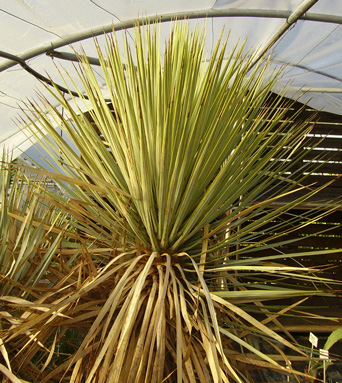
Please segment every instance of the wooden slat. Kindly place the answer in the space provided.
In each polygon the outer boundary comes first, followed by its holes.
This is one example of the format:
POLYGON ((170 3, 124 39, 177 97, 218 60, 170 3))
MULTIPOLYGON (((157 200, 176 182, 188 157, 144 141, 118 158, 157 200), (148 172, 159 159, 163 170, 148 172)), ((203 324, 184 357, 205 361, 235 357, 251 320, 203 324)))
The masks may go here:
POLYGON ((328 174, 337 174, 341 175, 342 173, 342 163, 340 164, 328 163, 322 164, 318 164, 312 163, 311 166, 319 166, 319 167, 316 171, 316 172, 328 174))
MULTIPOLYGON (((275 242, 281 242, 302 237, 297 241, 280 246, 274 249, 270 248, 266 250, 246 253, 239 256, 240 259, 247 259, 255 257, 278 255, 284 253, 283 258, 278 259, 277 262, 292 266, 302 265, 306 267, 317 267, 316 275, 322 278, 332 279, 336 281, 342 281, 342 253, 337 251, 330 254, 320 254, 316 256, 307 256, 291 258, 291 254, 323 249, 342 248, 342 213, 338 211, 321 218, 318 223, 305 226, 295 231, 277 238, 275 242)), ((289 229, 293 227, 290 220, 292 215, 298 216, 304 212, 297 209, 290 212, 292 214, 284 214, 280 217, 258 229, 259 236, 258 240, 262 241, 264 230, 273 229, 275 229, 270 231, 275 233, 289 229), (276 227, 279 223, 284 224, 280 229, 276 227)), ((285 282, 295 285, 302 284, 306 284, 295 279, 290 279, 285 282)), ((335 289, 342 289, 340 284, 331 286, 335 289)), ((317 286, 321 285, 321 288, 326 288, 324 285, 317 282, 317 286)), ((269 235, 265 235, 265 241, 269 235)))
POLYGON ((321 159, 327 161, 327 160, 336 161, 342 161, 342 151, 330 151, 330 152, 326 150, 322 151, 315 150, 310 152, 309 152, 306 154, 304 159, 310 160, 317 159, 321 159))
MULTIPOLYGON (((286 254, 305 252, 309 250, 327 248, 342 248, 342 212, 336 212, 320 219, 320 223, 309 225, 288 235, 282 236, 276 240, 280 241, 295 238, 298 234, 304 236, 300 241, 273 249, 252 252, 240 255, 240 259, 253 257, 279 255, 280 251, 284 253, 283 263, 291 265, 298 265, 298 261, 305 266, 314 267, 325 265, 333 266, 316 274, 323 278, 331 278, 335 280, 342 280, 342 253, 338 252, 329 254, 306 257, 305 256, 294 259, 289 258, 286 254), (315 234, 328 228, 331 229, 320 235, 315 234), (313 235, 306 238, 305 235, 313 235)), ((342 174, 342 168, 342 117, 326 112, 318 112, 314 118, 311 134, 321 135, 321 137, 308 137, 304 140, 302 150, 306 151, 304 159, 290 169, 294 172, 306 163, 308 171, 315 169, 319 165, 315 175, 308 176, 304 182, 307 186, 315 181, 316 186, 310 186, 311 190, 336 178, 335 176, 327 176, 322 174, 342 174), (330 163, 318 164, 306 162, 311 160, 340 161, 341 163, 330 163), (308 150, 303 147, 311 147, 316 145, 325 149, 321 150, 308 150), (324 136, 334 135, 339 137, 324 137, 324 136), (325 148, 333 148, 329 151, 325 148)), ((286 328, 291 331, 322 333, 330 332, 340 327, 341 323, 333 323, 329 321, 301 320, 295 318, 286 320, 286 328)), ((299 209, 292 211, 293 214, 300 214, 304 210, 319 206, 322 200, 329 201, 341 199, 342 195, 342 176, 331 185, 302 204, 299 209)), ((322 316, 342 316, 341 312, 337 314, 336 309, 342 307, 342 298, 328 298, 314 297, 309 299, 308 306, 319 307, 325 307, 322 316)), ((303 190, 273 203, 275 207, 287 203, 295 198, 302 196, 308 192, 303 190)), ((315 111, 306 107, 297 117, 297 121, 303 121, 313 116, 315 111)), ((288 115, 292 119, 291 113, 303 106, 296 102, 288 115)), ((279 184, 271 191, 281 193, 281 188, 285 184, 279 184)), ((285 300, 281 303, 288 307, 294 300, 285 300)), ((287 214, 280 218, 285 221, 290 218, 287 214)), ((272 228, 273 222, 265 226, 265 229, 272 228)), ((341 290, 341 285, 333 285, 335 289, 341 290)), ((301 284, 297 280, 293 280, 293 284, 301 284)), ((265 193, 263 198, 267 198, 269 194, 265 193)), ((275 326, 273 330, 281 330, 275 326)), ((299 175, 294 173, 293 178, 299 175)), ((315 309, 315 310, 319 315, 319 310, 315 309)), ((281 258, 278 262, 282 262, 281 258)))
POLYGON ((319 137, 307 137, 303 142, 303 146, 312 147, 333 148, 341 149, 342 147, 342 139, 340 138, 335 138, 325 137, 327 138, 319 137))
MULTIPOLYGON (((320 237, 325 237, 342 238, 342 225, 338 222, 334 222, 335 218, 328 215, 319 219, 319 223, 312 223, 303 227, 297 229, 288 234, 283 234, 286 236, 310 235, 320 237)), ((281 216, 262 226, 263 227, 258 227, 257 232, 261 234, 264 233, 268 233, 265 235, 269 235, 269 233, 273 233, 284 232, 288 230, 293 230, 293 228, 297 227, 299 223, 305 224, 307 222, 305 218, 298 217, 299 221, 297 223, 290 221, 293 217, 297 217, 298 211, 292 216, 289 214, 285 217, 281 216)), ((252 223, 249 220, 248 223, 252 223)))
POLYGON ((313 176, 308 176, 303 182, 304 185, 309 185, 314 184, 317 186, 321 186, 333 181, 333 187, 337 187, 342 188, 342 177, 338 177, 337 179, 335 175, 326 175, 322 176, 318 175, 311 175, 313 176))
POLYGON ((319 122, 314 125, 311 133, 315 134, 330 135, 342 135, 342 124, 341 122, 337 124, 326 122, 328 123, 321 123, 319 122))
MULTIPOLYGON (((342 248, 342 238, 338 238, 320 237, 303 237, 298 240, 295 239, 299 238, 295 235, 288 235, 286 236, 278 237, 277 241, 290 240, 296 240, 291 246, 291 248, 303 247, 303 246, 308 248, 311 247, 319 249, 332 248, 342 248)), ((259 242, 260 241, 267 240, 268 236, 261 236, 257 238, 259 242)), ((291 245, 286 245, 289 247, 291 245)))
MULTIPOLYGON (((328 238, 333 237, 333 238, 338 237, 342 239, 342 226, 333 225, 325 224, 311 224, 303 228, 297 230, 290 235, 294 236, 299 234, 303 234, 312 235, 315 239, 315 234, 320 237, 320 236, 328 238)), ((261 228, 265 230, 267 229, 271 229, 275 227, 275 225, 281 225, 281 228, 275 228, 274 231, 276 232, 280 230, 284 231, 285 230, 290 230, 293 228, 293 224, 288 224, 284 221, 277 220, 265 225, 261 228)))
MULTIPOLYGON (((266 250, 245 253, 240 255, 238 259, 250 259, 254 257, 265 257, 283 254, 283 259, 290 258, 288 255, 296 253, 304 253, 308 251, 314 251, 314 249, 300 248, 293 246, 294 247, 286 246, 276 247, 276 250, 271 248, 266 250)), ((306 256, 298 257, 298 260, 302 259, 317 260, 322 264, 326 263, 325 260, 329 261, 332 259, 336 261, 335 263, 338 265, 341 263, 342 253, 336 252, 325 256, 321 254, 306 256)), ((281 262, 278 259, 277 262, 281 262)))

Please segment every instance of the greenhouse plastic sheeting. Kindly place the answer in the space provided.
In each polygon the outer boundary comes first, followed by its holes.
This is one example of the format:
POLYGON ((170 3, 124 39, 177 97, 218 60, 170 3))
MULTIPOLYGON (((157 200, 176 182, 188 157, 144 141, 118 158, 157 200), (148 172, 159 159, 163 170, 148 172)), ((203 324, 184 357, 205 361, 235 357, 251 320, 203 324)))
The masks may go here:
MULTIPOLYGON (((266 54, 271 56, 272 63, 275 68, 285 67, 281 82, 275 91, 279 91, 283 86, 287 86, 287 97, 296 98, 301 95, 300 102, 306 102, 314 108, 342 115, 342 0, 320 0, 316 1, 292 0, 186 0, 56 0, 52 1, 40 0, 0 0, 0 22, 1 28, 0 51, 15 56, 40 74, 50 76, 55 82, 61 82, 58 72, 61 68, 73 72, 73 63, 46 54, 52 50, 72 53, 82 46, 88 56, 95 57, 96 51, 91 36, 98 35, 99 43, 103 42, 102 32, 112 24, 117 27, 131 27, 136 20, 149 18, 153 20, 158 16, 162 22, 162 33, 166 36, 170 27, 169 19, 174 18, 182 19, 187 16, 191 18, 191 24, 201 23, 206 25, 207 33, 207 49, 208 55, 223 28, 230 33, 230 46, 247 39, 245 49, 251 52, 262 52, 267 48, 266 54), (285 24, 292 18, 291 14, 307 4, 309 8, 291 25, 285 24), (275 37, 283 27, 284 33, 275 37), (273 38, 275 43, 270 47, 273 38)), ((48 92, 38 79, 28 72, 16 61, 0 56, 0 147, 15 147, 17 155, 32 144, 24 131, 20 131, 20 118, 23 114, 20 108, 25 109, 25 102, 36 98, 39 91, 48 96, 48 92)), ((99 81, 102 81, 100 70, 95 68, 99 74, 99 81)))

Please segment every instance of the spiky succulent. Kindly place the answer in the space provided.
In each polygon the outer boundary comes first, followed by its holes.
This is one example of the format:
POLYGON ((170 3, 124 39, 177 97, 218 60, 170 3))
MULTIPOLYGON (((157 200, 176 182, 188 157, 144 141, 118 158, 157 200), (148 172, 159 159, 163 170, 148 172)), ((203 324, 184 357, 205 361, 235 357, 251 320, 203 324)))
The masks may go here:
MULTIPOLYGON (((39 169, 35 173, 51 177, 64 188, 66 195, 51 193, 31 180, 25 180, 31 185, 21 208, 5 201, 22 197, 9 193, 8 182, 4 182, 1 212, 15 222, 3 235, 2 248, 12 249, 10 254, 2 250, 3 293, 0 299, 5 306, 1 350, 7 364, 1 370, 30 381, 53 382, 178 382, 252 382, 252 377, 244 365, 274 369, 284 373, 293 372, 285 356, 282 364, 254 346, 257 339, 304 354, 293 342, 268 329, 267 323, 278 318, 279 313, 269 311, 264 301, 288 297, 306 296, 321 292, 286 285, 286 280, 298 276, 309 282, 316 279, 309 269, 277 263, 283 255, 263 255, 264 251, 281 245, 276 239, 288 230, 310 223, 324 213, 315 212, 293 216, 283 223, 276 220, 314 194, 309 188, 303 196, 274 208, 275 201, 303 187, 303 172, 298 170, 290 180, 288 173, 304 154, 297 149, 310 129, 308 123, 285 119, 291 107, 279 97, 271 98, 270 93, 279 73, 270 75, 267 59, 252 67, 253 55, 245 54, 243 44, 227 52, 227 41, 221 38, 210 54, 206 54, 205 32, 199 28, 190 31, 187 22, 174 24, 164 48, 161 44, 158 25, 136 27, 133 47, 124 33, 121 50, 114 34, 105 37, 105 51, 96 43, 108 99, 85 55, 80 55, 80 65, 77 71, 81 86, 71 81, 79 96, 65 95, 57 87, 50 92, 63 111, 42 97, 39 103, 31 102, 23 122, 49 156, 55 172, 39 169), (265 318, 259 321, 247 311, 253 305, 265 318), (264 224, 277 221, 276 230, 264 224)), ((73 79, 65 73, 66 85, 73 79)))

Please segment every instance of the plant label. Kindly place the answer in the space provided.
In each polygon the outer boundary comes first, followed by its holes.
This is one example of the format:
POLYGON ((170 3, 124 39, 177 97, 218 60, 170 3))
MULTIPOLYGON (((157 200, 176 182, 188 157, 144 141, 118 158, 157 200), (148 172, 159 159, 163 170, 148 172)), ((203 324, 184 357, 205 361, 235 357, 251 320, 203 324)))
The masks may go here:
POLYGON ((319 351, 320 355, 320 359, 325 360, 329 360, 329 352, 328 350, 320 349, 319 351))
POLYGON ((318 344, 318 337, 316 337, 311 331, 309 335, 309 340, 311 344, 317 348, 318 344))

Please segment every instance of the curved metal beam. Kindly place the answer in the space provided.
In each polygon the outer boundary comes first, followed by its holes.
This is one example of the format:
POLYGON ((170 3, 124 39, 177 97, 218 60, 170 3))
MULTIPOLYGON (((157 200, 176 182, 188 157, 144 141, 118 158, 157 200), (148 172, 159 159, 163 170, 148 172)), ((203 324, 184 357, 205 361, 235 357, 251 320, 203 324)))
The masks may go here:
MULTIPOLYGON (((288 19, 293 12, 285 10, 271 10, 249 9, 240 9, 230 8, 222 10, 215 10, 211 9, 202 11, 184 12, 160 15, 128 20, 123 22, 105 25, 98 27, 92 28, 76 33, 64 38, 49 42, 38 47, 25 52, 16 56, 20 59, 24 61, 64 46, 107 33, 131 28, 135 26, 138 21, 142 23, 152 21, 168 22, 173 20, 186 18, 191 19, 226 17, 247 17, 274 18, 288 19)), ((300 17, 300 20, 305 20, 319 22, 342 24, 342 16, 318 14, 314 13, 306 13, 300 17)), ((18 62, 11 60, 7 60, 0 65, 0 72, 15 66, 18 62)))
POLYGON ((273 46, 276 44, 276 43, 291 27, 294 24, 319 0, 304 0, 297 9, 292 12, 291 14, 274 34, 270 38, 264 45, 257 53, 253 60, 249 65, 250 68, 254 66, 269 50, 273 46))

